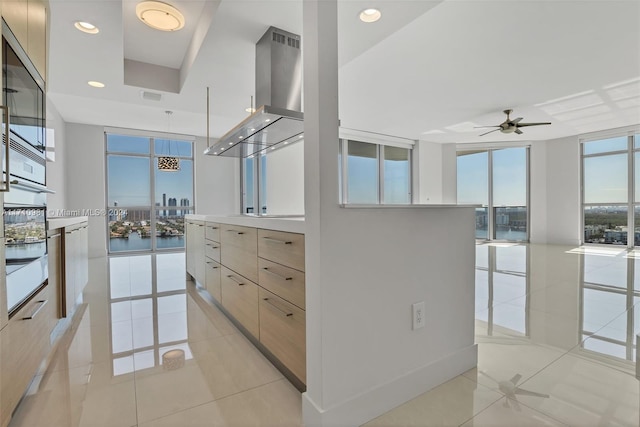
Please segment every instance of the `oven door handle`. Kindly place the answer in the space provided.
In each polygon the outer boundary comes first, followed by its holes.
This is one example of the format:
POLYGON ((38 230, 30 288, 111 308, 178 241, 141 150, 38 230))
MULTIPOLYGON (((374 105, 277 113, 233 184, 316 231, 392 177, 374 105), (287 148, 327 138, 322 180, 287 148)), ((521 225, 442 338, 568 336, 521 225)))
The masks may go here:
POLYGON ((10 137, 9 106, 0 106, 3 111, 4 120, 5 126, 4 141, 5 145, 5 162, 6 164, 4 172, 5 172, 5 183, 7 185, 0 189, 0 192, 10 192, 10 166, 9 162, 10 142, 10 137))

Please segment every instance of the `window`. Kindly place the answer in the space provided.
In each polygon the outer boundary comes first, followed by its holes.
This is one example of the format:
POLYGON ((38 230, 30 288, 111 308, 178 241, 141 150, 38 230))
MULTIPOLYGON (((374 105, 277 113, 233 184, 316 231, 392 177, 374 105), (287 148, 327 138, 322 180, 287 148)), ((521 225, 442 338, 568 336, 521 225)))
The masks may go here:
POLYGON ((582 153, 582 163, 583 243, 636 246, 640 245, 640 164, 640 135, 622 135, 609 138, 583 141, 581 145, 582 153), (634 238, 629 238, 629 230, 634 230, 634 238))
POLYGON ((107 207, 109 246, 109 253, 184 248, 184 215, 193 212, 194 206, 193 176, 194 172, 193 149, 191 141, 113 134, 107 133, 106 138, 107 188, 107 207), (158 158, 164 156, 179 157, 179 170, 170 172, 158 170, 158 158))
POLYGON ((342 147, 340 159, 341 163, 341 198, 343 203, 356 204, 410 204, 412 187, 411 182, 411 149, 407 148, 346 139, 341 141, 342 147))
POLYGON ((514 147, 502 149, 486 149, 459 151, 457 158, 457 198, 459 204, 479 204, 483 206, 476 209, 476 239, 489 240, 528 241, 528 147, 514 147))

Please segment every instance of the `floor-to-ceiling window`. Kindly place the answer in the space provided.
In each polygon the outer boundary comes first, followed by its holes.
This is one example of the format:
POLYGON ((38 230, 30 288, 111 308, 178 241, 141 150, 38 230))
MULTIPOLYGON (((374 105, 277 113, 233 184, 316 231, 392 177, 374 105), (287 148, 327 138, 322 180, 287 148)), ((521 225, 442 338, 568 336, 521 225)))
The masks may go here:
POLYGON ((640 135, 626 134, 608 138, 582 141, 582 167, 583 243, 589 243, 635 246, 640 245, 640 162, 640 135), (629 230, 633 230, 633 236, 629 236, 629 230))
POLYGON ((167 139, 163 137, 136 136, 106 133, 106 144, 107 220, 110 253, 122 252, 179 249, 184 248, 184 215, 193 212, 194 204, 193 178, 194 174, 192 141, 167 139), (168 156, 178 158, 179 165, 177 170, 166 171, 159 168, 159 158, 168 156))
POLYGON ((476 209, 476 238, 488 240, 528 241, 528 215, 528 178, 529 174, 528 159, 529 147, 513 147, 501 149, 482 149, 460 150, 457 155, 457 199, 459 204, 478 204, 482 206, 476 209))

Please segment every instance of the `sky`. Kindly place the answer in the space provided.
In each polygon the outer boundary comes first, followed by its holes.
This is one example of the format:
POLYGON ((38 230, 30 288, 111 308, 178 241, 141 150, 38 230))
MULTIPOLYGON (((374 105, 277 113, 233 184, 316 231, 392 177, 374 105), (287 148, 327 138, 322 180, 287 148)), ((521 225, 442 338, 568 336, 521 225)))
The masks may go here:
MULTIPOLYGON (((164 172, 155 170, 157 159, 153 159, 155 176, 155 200, 151 200, 150 173, 151 158, 145 157, 110 154, 107 161, 108 177, 108 202, 111 207, 117 201, 119 207, 134 206, 150 206, 156 203, 162 204, 162 195, 166 193, 167 205, 169 198, 176 198, 178 207, 182 198, 187 198, 193 205, 193 160, 180 159, 180 170, 176 172, 164 172)), ((115 135, 108 135, 107 150, 112 152, 149 155, 151 147, 149 138, 115 135)), ((192 143, 187 141, 179 141, 155 140, 155 154, 164 155, 192 156, 192 143)))

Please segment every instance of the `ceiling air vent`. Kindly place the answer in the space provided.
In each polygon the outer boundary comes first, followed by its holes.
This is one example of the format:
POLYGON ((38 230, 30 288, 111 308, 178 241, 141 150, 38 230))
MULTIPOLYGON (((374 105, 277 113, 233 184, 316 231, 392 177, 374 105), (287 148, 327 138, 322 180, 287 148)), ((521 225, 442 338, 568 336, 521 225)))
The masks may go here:
POLYGON ((140 90, 141 97, 146 100, 157 101, 161 101, 162 97, 162 94, 153 92, 146 91, 142 90, 141 92, 140 90))

